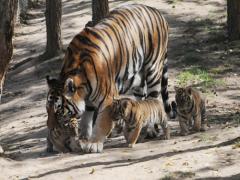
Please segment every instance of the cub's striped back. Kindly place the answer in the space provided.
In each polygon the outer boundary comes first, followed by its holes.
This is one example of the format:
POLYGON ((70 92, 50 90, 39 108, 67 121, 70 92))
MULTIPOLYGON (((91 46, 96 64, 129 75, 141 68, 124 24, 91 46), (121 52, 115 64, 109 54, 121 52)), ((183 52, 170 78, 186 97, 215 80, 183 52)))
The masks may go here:
POLYGON ((164 133, 164 138, 169 140, 170 136, 170 130, 168 124, 168 117, 164 109, 164 107, 162 101, 155 99, 138 100, 138 101, 128 98, 120 98, 122 99, 115 100, 113 101, 113 105, 111 106, 112 110, 112 117, 114 121, 118 121, 121 119, 123 119, 125 123, 124 132, 125 137, 127 141, 130 145, 131 146, 136 143, 137 139, 138 139, 139 135, 143 128, 146 129, 157 124, 161 125, 164 133))

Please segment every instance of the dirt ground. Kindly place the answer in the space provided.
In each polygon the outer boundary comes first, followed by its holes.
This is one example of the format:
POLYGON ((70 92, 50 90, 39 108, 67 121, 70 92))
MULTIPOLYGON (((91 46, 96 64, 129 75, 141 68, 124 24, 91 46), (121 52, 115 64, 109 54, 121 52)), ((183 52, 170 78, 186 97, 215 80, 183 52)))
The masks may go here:
MULTIPOLYGON (((219 80, 219 83, 207 88, 200 83, 194 85, 206 92, 208 117, 211 127, 206 133, 197 133, 184 137, 178 136, 179 127, 177 121, 171 121, 172 139, 164 141, 157 139, 147 141, 136 145, 134 149, 126 148, 123 137, 113 138, 106 141, 104 153, 98 154, 46 154, 46 120, 47 116, 45 108, 47 88, 45 80, 45 75, 56 75, 61 67, 61 57, 54 58, 46 61, 39 61, 38 56, 44 52, 46 42, 44 12, 43 8, 32 9, 29 14, 29 18, 24 25, 17 27, 14 42, 15 46, 13 60, 7 78, 0 108, 0 142, 6 153, 0 157, 0 179, 105 179, 167 179, 240 179, 240 96, 240 62, 238 58, 240 54, 239 42, 228 43, 226 33, 226 0, 220 0, 136 0, 132 1, 124 0, 113 0, 109 2, 111 8, 124 4, 141 3, 160 9, 168 21, 171 28, 169 50, 169 80, 170 98, 174 97, 173 86, 177 84, 177 76, 189 68, 196 66, 209 72, 214 72, 213 80, 219 80)), ((80 31, 91 18, 91 1, 63 0, 63 12, 62 33, 64 46, 66 47, 74 35, 80 31)))

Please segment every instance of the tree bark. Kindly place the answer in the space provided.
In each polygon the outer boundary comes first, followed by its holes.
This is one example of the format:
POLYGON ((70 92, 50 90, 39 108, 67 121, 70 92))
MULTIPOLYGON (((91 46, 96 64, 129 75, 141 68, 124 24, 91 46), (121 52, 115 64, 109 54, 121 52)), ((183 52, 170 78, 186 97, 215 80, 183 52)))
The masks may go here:
POLYGON ((62 49, 61 32, 61 28, 62 8, 62 4, 61 0, 46 0, 46 10, 45 14, 46 20, 47 40, 46 50, 44 54, 44 58, 51 58, 55 56, 59 55, 62 49))
POLYGON ((4 0, 0 1, 0 49, 0 101, 1 99, 2 92, 3 90, 3 86, 5 78, 5 76, 7 72, 9 64, 12 58, 13 52, 13 46, 12 39, 14 31, 14 14, 17 4, 17 0, 4 0))
POLYGON ((108 0, 92 0, 92 21, 93 25, 97 24, 100 20, 107 16, 109 12, 109 9, 108 0))
POLYGON ((228 15, 227 19, 228 23, 228 36, 230 41, 235 40, 239 40, 240 38, 240 1, 238 0, 227 0, 227 9, 228 15))
POLYGON ((20 23, 20 4, 19 0, 15 0, 18 1, 15 3, 17 3, 14 10, 14 23, 15 25, 19 25, 20 23))

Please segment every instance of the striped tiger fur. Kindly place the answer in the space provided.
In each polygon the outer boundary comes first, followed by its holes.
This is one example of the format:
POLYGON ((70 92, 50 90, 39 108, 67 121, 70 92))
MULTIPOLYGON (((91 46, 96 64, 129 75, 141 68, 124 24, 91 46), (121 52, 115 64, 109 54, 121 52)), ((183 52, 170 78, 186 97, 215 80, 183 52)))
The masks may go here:
POLYGON ((82 117, 81 124, 80 139, 85 139, 89 140, 84 147, 85 152, 101 152, 103 147, 103 141, 112 129, 113 125, 110 115, 104 112, 105 107, 111 104, 114 96, 121 94, 133 94, 140 99, 151 98, 159 99, 162 95, 165 110, 170 116, 174 116, 171 106, 168 101, 168 93, 167 86, 168 82, 167 73, 167 56, 168 34, 168 25, 166 21, 157 9, 142 5, 128 5, 114 10, 105 18, 93 27, 86 27, 78 34, 73 39, 68 46, 60 75, 60 79, 64 82, 64 96, 72 101, 78 108, 79 113, 82 117), (92 131, 93 117, 94 111, 87 107, 91 107, 98 112, 95 124, 92 131))
POLYGON ((133 147, 133 146, 137 141, 139 137, 140 133, 141 133, 142 138, 146 138, 144 137, 148 134, 146 132, 149 127, 149 126, 153 126, 157 124, 161 125, 162 128, 164 133, 164 139, 170 139, 170 129, 168 125, 168 117, 164 109, 164 107, 162 101, 155 99, 138 100, 138 101, 128 98, 123 98, 115 100, 114 100, 112 105, 111 106, 112 118, 116 121, 123 119, 125 123, 124 131, 124 135, 126 140, 129 145, 129 147, 133 147), (140 132, 143 130, 144 132, 140 132))
POLYGON ((175 87, 175 89, 176 93, 175 98, 177 105, 177 114, 180 126, 181 134, 182 135, 188 135, 189 133, 189 129, 192 128, 192 130, 197 131, 205 131, 206 129, 207 122, 206 113, 205 100, 198 91, 190 87, 183 88, 181 87, 175 87), (193 126, 192 123, 192 118, 193 120, 193 126))
POLYGON ((59 81, 55 79, 50 79, 49 76, 46 77, 49 90, 47 97, 47 100, 46 107, 48 115, 47 126, 48 126, 47 145, 47 151, 51 153, 54 149, 59 152, 63 152, 80 151, 80 146, 78 143, 78 123, 77 114, 72 112, 76 112, 76 111, 69 101, 63 96, 61 92, 62 86, 59 81))

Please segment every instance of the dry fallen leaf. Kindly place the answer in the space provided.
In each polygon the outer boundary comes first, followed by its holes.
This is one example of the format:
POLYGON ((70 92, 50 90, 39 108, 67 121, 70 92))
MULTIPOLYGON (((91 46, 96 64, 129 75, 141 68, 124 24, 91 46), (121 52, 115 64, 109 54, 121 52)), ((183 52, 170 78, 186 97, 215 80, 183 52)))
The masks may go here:
POLYGON ((91 171, 89 174, 93 174, 95 171, 95 169, 93 167, 91 171))

